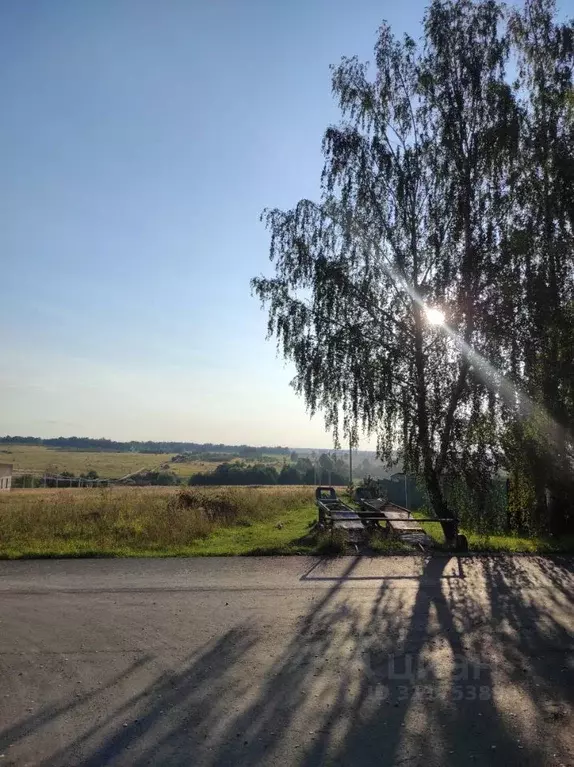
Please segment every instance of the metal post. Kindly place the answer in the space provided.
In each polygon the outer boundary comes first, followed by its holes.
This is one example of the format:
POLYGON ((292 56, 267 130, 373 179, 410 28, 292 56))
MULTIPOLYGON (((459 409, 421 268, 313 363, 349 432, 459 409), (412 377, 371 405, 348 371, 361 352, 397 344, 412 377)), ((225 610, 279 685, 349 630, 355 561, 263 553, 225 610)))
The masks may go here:
POLYGON ((349 486, 352 487, 353 483, 353 477, 352 456, 352 438, 350 434, 349 436, 349 486))
POLYGON ((405 499, 405 508, 409 509, 408 508, 408 504, 407 485, 407 475, 408 474, 404 473, 404 479, 405 499))

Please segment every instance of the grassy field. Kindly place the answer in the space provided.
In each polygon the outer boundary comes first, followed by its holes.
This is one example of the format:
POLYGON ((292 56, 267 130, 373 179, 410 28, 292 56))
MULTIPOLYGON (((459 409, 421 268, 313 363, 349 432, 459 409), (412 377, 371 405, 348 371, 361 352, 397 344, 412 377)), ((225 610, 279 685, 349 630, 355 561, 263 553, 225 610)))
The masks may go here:
POLYGON ((0 495, 0 557, 9 558, 36 556, 158 556, 236 554, 310 550, 311 544, 301 543, 298 550, 297 540, 305 536, 314 517, 313 487, 192 488, 181 490, 162 488, 119 488, 96 490, 22 490, 0 495))
POLYGON ((32 445, 4 445, 0 450, 0 463, 14 463, 14 471, 31 471, 52 473, 71 472, 78 475, 94 469, 101 478, 119 478, 142 469, 156 469, 167 464, 168 468, 180 476, 187 477, 195 473, 213 471, 217 464, 212 462, 197 461, 186 463, 169 463, 174 454, 150 453, 73 451, 67 451, 32 445))
MULTIPOLYGON (((0 463, 13 463, 15 472, 36 472, 54 474, 66 471, 78 476, 94 469, 102 479, 120 478, 143 469, 150 470, 158 470, 163 467, 185 480, 195 473, 209 473, 214 471, 219 463, 211 461, 195 461, 170 463, 175 454, 158 453, 102 452, 63 450, 33 445, 1 445, 0 450, 0 463)), ((280 469, 284 458, 274 455, 268 464, 280 469)))
MULTIPOLYGON (((0 494, 0 558, 76 556, 192 556, 266 554, 334 554, 355 553, 342 538, 325 534, 318 537, 312 529, 316 516, 313 486, 267 486, 263 487, 197 487, 180 489, 159 487, 94 489, 20 490, 0 494)), ((471 552, 548 553, 574 552, 574 539, 556 540, 502 536, 482 536, 462 530, 468 536, 471 552)), ((371 555, 413 552, 405 543, 376 534, 362 550, 371 555)), ((424 523, 424 527, 435 541, 435 549, 445 550, 443 532, 438 524, 424 523)))

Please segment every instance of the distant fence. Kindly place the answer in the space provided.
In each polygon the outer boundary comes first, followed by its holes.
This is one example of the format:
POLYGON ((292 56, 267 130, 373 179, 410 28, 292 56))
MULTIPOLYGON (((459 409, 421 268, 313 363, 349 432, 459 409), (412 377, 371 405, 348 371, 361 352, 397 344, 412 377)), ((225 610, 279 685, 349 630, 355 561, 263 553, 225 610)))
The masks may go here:
POLYGON ((94 487, 105 487, 119 481, 102 478, 91 479, 84 477, 68 476, 65 474, 60 474, 46 473, 34 470, 30 471, 19 470, 12 473, 12 489, 25 488, 37 488, 94 487))

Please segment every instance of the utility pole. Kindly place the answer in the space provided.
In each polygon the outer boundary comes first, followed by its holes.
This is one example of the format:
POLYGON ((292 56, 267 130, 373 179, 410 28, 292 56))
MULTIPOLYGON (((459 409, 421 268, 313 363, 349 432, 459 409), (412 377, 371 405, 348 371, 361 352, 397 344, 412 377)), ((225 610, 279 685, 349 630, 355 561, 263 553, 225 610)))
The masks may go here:
POLYGON ((352 455, 352 438, 350 434, 349 439, 349 486, 352 487, 353 483, 353 478, 352 455))

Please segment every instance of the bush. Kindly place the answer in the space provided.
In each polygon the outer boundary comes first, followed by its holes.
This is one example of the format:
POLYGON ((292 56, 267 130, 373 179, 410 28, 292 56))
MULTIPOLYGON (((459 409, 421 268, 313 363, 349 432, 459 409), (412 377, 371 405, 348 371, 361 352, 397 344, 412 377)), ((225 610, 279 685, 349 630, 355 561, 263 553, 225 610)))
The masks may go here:
POLYGON ((130 479, 132 484, 140 485, 171 486, 179 484, 181 480, 175 473, 168 471, 147 471, 133 475, 130 479))
POLYGON ((347 535, 341 530, 334 530, 330 532, 323 532, 318 535, 317 544, 317 553, 324 555, 335 556, 341 556, 345 554, 347 550, 347 535))
POLYGON ((279 474, 278 481, 279 484, 288 485, 299 485, 303 483, 302 480, 303 479, 301 474, 295 467, 291 466, 284 465, 281 470, 279 474))

